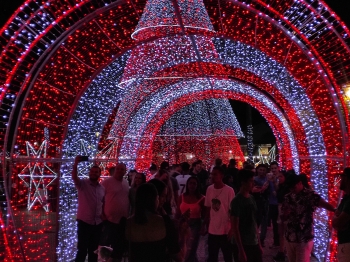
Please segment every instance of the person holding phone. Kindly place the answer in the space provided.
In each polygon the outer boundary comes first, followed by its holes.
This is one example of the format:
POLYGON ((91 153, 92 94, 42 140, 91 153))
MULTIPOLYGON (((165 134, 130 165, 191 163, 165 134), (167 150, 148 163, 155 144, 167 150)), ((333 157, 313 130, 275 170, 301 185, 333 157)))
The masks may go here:
POLYGON ((98 256, 93 252, 98 249, 99 240, 102 228, 102 211, 105 193, 105 189, 99 182, 101 171, 100 167, 95 165, 90 168, 88 179, 80 179, 78 176, 78 171, 77 167, 80 162, 88 160, 87 157, 81 156, 76 156, 73 166, 72 177, 73 180, 78 192, 77 228, 78 243, 77 248, 78 249, 75 260, 77 262, 84 262, 87 254, 89 262, 97 262, 98 256))
POLYGON ((350 167, 346 167, 343 173, 339 176, 341 177, 340 188, 344 193, 344 194, 332 220, 332 224, 333 228, 337 230, 338 239, 338 243, 337 256, 339 262, 349 261, 350 255, 350 167))
POLYGON ((198 262, 197 251, 202 223, 202 219, 204 212, 204 202, 205 198, 200 192, 200 183, 197 177, 192 176, 187 180, 186 185, 185 192, 179 196, 179 202, 178 210, 177 214, 178 218, 185 218, 179 221, 186 221, 190 229, 190 234, 189 238, 186 243, 185 262, 198 262))

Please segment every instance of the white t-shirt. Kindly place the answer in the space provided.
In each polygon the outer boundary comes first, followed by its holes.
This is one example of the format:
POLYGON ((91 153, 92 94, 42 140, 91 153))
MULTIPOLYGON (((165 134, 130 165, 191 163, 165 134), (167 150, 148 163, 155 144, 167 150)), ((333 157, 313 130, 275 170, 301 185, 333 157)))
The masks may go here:
POLYGON ((214 189, 214 185, 210 185, 207 190, 206 195, 205 202, 205 206, 210 207, 210 221, 209 226, 208 233, 215 235, 223 235, 228 233, 230 229, 230 214, 229 210, 230 208, 230 204, 235 195, 233 189, 225 184, 222 189, 214 189))
POLYGON ((121 218, 123 217, 127 218, 129 215, 129 187, 128 182, 124 179, 121 181, 119 181, 113 177, 109 177, 102 181, 101 185, 102 184, 105 189, 105 199, 104 212, 106 216, 108 221, 115 223, 119 223, 121 218))
POLYGON ((179 188, 179 195, 185 192, 186 188, 186 185, 188 178, 192 177, 189 175, 179 175, 175 177, 178 182, 180 190, 179 188))

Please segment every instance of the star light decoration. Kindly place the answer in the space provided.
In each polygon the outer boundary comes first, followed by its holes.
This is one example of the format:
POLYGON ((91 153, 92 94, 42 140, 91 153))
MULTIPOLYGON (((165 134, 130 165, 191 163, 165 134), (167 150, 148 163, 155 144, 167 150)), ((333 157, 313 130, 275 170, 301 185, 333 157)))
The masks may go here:
MULTIPOLYGON (((72 164, 74 157, 78 155, 85 156, 89 156, 89 161, 81 162, 78 169, 78 176, 82 178, 88 178, 88 172, 92 165, 97 164, 101 169, 101 180, 109 176, 108 167, 115 165, 116 161, 112 159, 107 159, 106 157, 109 153, 111 147, 111 143, 102 149, 103 150, 98 151, 95 145, 91 144, 87 141, 81 138, 68 146, 64 149, 63 162, 61 166, 62 177, 70 179, 72 170, 72 164)), ((98 138, 99 134, 100 133, 96 132, 95 134, 98 138)))
POLYGON ((268 152, 267 156, 265 156, 263 155, 261 146, 259 146, 258 151, 259 156, 258 157, 259 161, 255 163, 256 165, 261 164, 269 164, 274 161, 275 161, 276 157, 276 146, 274 145, 268 152))
POLYGON ((26 165, 24 169, 17 175, 24 183, 27 188, 28 186, 27 205, 27 209, 30 211, 36 203, 40 204, 47 213, 50 209, 48 202, 48 188, 59 175, 51 169, 43 159, 47 159, 47 140, 44 140, 38 149, 36 150, 34 146, 30 142, 26 141, 27 155, 30 162, 26 165))

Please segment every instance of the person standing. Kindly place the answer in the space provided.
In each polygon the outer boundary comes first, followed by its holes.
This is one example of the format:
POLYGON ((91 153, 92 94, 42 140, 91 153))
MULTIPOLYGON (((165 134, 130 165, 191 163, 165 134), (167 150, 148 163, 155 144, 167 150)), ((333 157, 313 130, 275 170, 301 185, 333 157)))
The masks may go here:
POLYGON ((131 207, 131 211, 130 212, 132 216, 134 214, 135 200, 136 196, 136 192, 139 186, 142 184, 146 183, 146 177, 144 173, 136 173, 131 184, 131 186, 129 190, 129 202, 131 207))
POLYGON ((284 236, 285 228, 285 224, 286 223, 281 220, 281 216, 282 212, 281 211, 284 198, 287 193, 289 193, 289 189, 287 181, 286 182, 287 173, 281 170, 277 178, 278 180, 277 196, 278 206, 278 221, 277 219, 279 236, 280 239, 279 244, 280 244, 278 252, 273 258, 277 261, 282 262, 284 262, 286 257, 285 254, 285 248, 284 241, 285 243, 284 236))
POLYGON ((88 179, 79 179, 77 168, 78 163, 84 161, 82 156, 76 156, 73 167, 72 178, 77 189, 78 193, 77 229, 77 236, 78 240, 77 249, 78 249, 75 260, 77 262, 84 262, 88 254, 88 262, 97 262, 98 256, 94 252, 98 247, 98 242, 100 237, 102 226, 102 213, 105 190, 103 186, 98 182, 101 174, 101 169, 95 165, 90 168, 88 179))
POLYGON ((229 164, 227 168, 225 173, 232 178, 233 182, 233 186, 235 193, 238 193, 240 187, 239 186, 238 179, 237 174, 238 176, 238 168, 236 168, 236 160, 234 159, 230 159, 229 162, 229 164))
MULTIPOLYGON (((176 227, 174 222, 166 212, 163 207, 167 200, 167 194, 168 188, 165 183, 157 179, 153 179, 148 182, 148 184, 152 184, 155 186, 158 193, 158 204, 157 213, 163 217, 164 221, 167 231, 167 257, 166 261, 175 261, 177 262, 182 261, 181 251, 179 243, 180 243, 179 238, 179 233, 176 227)), ((154 249, 151 250, 154 252, 154 249)))
POLYGON ((129 186, 127 180, 123 178, 126 172, 126 167, 124 163, 118 163, 115 168, 113 176, 105 179, 101 184, 105 187, 106 195, 105 193, 104 215, 106 219, 104 222, 104 232, 106 236, 106 243, 100 243, 105 246, 110 245, 113 249, 111 257, 112 257, 113 261, 120 261, 126 248, 125 229, 126 223, 126 219, 129 214, 129 186))
POLYGON ((202 217, 204 208, 204 202, 205 198, 200 192, 199 180, 196 176, 191 176, 187 181, 186 185, 186 189, 184 193, 180 195, 179 199, 179 203, 177 215, 178 219, 182 215, 189 213, 189 218, 187 222, 190 229, 191 233, 187 242, 187 245, 185 257, 185 262, 198 262, 197 251, 199 240, 202 221, 202 217))
POLYGON ((279 167, 277 162, 274 161, 270 163, 270 165, 271 173, 268 173, 267 175, 269 182, 269 219, 271 219, 273 230, 273 244, 271 248, 278 248, 280 245, 279 239, 280 240, 277 221, 279 216, 278 211, 277 189, 278 187, 277 177, 279 174, 279 167))
POLYGON ((338 207, 332 220, 332 226, 337 230, 338 238, 338 242, 337 257, 339 262, 344 262, 349 261, 350 255, 350 166, 344 169, 342 176, 341 174, 340 190, 343 190, 344 194, 339 206, 338 207))
MULTIPOLYGON (((140 186, 136 194, 135 205, 135 214, 127 220, 126 236, 130 243, 129 254, 129 262, 164 262, 168 261, 168 256, 167 252, 177 251, 179 250, 174 250, 173 240, 174 242, 173 233, 174 229, 161 215, 157 214, 157 210, 159 203, 159 196, 155 185, 151 183, 145 183, 140 186)), ((181 260, 174 258, 176 262, 181 260)), ((163 182, 159 181, 157 182, 161 183, 163 182)))
POLYGON ((254 186, 252 190, 253 196, 255 200, 257 208, 257 226, 260 227, 260 242, 262 247, 264 247, 264 242, 266 237, 267 229, 268 217, 268 213, 269 201, 268 203, 269 192, 268 188, 269 186, 269 182, 266 176, 267 170, 267 166, 263 164, 259 164, 256 169, 257 176, 254 177, 254 186))
POLYGON ((131 187, 132 184, 135 176, 138 172, 134 169, 133 169, 129 171, 127 175, 127 180, 130 187, 131 187))
POLYGON ((317 207, 325 208, 329 211, 334 212, 335 208, 330 204, 324 200, 320 196, 310 189, 306 189, 302 183, 300 176, 294 175, 290 178, 290 186, 291 192, 285 195, 285 199, 282 205, 281 215, 281 219, 286 221, 285 237, 286 241, 285 244, 287 251, 287 257, 289 262, 309 262, 313 246, 313 214, 317 207))
POLYGON ((158 171, 158 168, 156 164, 152 163, 149 169, 149 180, 154 179, 158 171))
POLYGON ((170 168, 169 163, 170 162, 164 161, 163 161, 160 166, 160 170, 167 170, 167 171, 169 175, 169 181, 171 184, 172 193, 174 201, 177 207, 177 203, 179 195, 179 185, 177 180, 173 175, 172 168, 170 168))
POLYGON ((167 188, 167 192, 166 201, 163 206, 164 209, 168 215, 172 217, 176 212, 176 201, 174 197, 174 192, 172 186, 171 179, 169 173, 167 169, 160 169, 157 173, 157 174, 155 178, 161 181, 166 184, 167 188))
POLYGON ((233 189, 223 183, 224 171, 219 166, 215 166, 212 171, 211 176, 212 182, 213 184, 208 187, 205 202, 207 209, 205 222, 208 230, 208 262, 217 262, 219 250, 221 249, 225 262, 232 262, 232 250, 230 241, 228 238, 228 234, 230 230, 230 215, 229 211, 231 202, 235 195, 233 189))
POLYGON ((189 175, 190 169, 190 164, 188 162, 185 162, 181 163, 182 174, 177 176, 176 175, 176 179, 178 183, 180 190, 180 194, 183 194, 185 191, 187 181, 190 177, 190 173, 189 175))
POLYGON ((200 186, 199 184, 201 194, 205 195, 207 187, 207 183, 209 176, 208 172, 204 169, 202 160, 198 160, 192 164, 192 170, 190 171, 190 175, 192 176, 196 176, 199 180, 200 186))
POLYGON ((258 209, 254 197, 249 193, 252 191, 254 184, 254 172, 243 169, 239 171, 238 176, 240 183, 240 189, 236 197, 232 200, 230 212, 231 216, 231 231, 230 229, 229 237, 233 236, 233 243, 234 241, 233 249, 234 261, 243 262, 262 262, 262 255, 263 251, 259 240, 259 236, 257 224, 256 215, 258 209))

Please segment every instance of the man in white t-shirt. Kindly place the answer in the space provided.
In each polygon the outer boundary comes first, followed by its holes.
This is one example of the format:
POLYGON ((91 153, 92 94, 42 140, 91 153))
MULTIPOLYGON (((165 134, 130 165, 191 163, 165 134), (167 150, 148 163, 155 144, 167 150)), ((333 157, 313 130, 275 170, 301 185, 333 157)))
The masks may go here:
POLYGON ((104 186, 105 190, 105 194, 104 215, 106 219, 104 222, 104 228, 105 238, 103 243, 100 244, 107 246, 111 245, 112 249, 113 247, 112 257, 114 261, 120 261, 127 246, 126 244, 125 233, 126 219, 129 215, 129 186, 127 180, 123 178, 126 172, 126 167, 124 163, 119 163, 112 171, 112 176, 102 181, 102 185, 104 186))
POLYGON ((190 169, 189 171, 190 166, 189 163, 185 162, 184 161, 181 165, 182 173, 181 175, 176 176, 176 179, 178 183, 180 190, 179 188, 180 193, 179 195, 183 194, 185 191, 187 181, 190 176, 189 173, 190 169))
POLYGON ((233 189, 223 183, 224 171, 220 167, 216 166, 212 169, 211 178, 213 184, 209 186, 206 193, 205 204, 207 208, 206 223, 209 235, 208 236, 208 262, 217 262, 220 248, 222 250, 225 262, 232 262, 232 250, 230 241, 228 238, 228 234, 230 230, 230 204, 235 195, 233 189))

